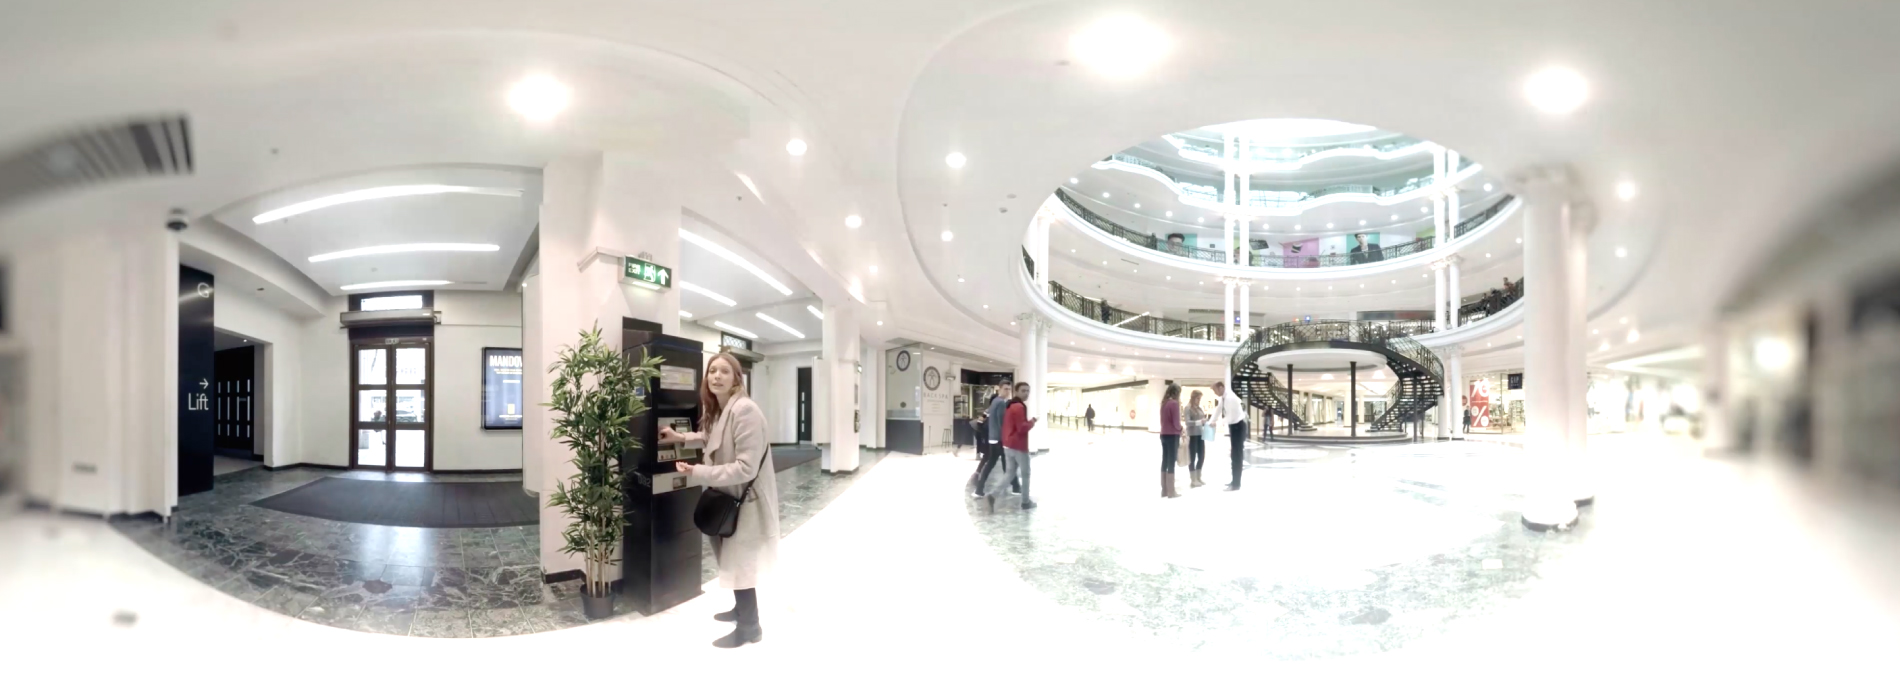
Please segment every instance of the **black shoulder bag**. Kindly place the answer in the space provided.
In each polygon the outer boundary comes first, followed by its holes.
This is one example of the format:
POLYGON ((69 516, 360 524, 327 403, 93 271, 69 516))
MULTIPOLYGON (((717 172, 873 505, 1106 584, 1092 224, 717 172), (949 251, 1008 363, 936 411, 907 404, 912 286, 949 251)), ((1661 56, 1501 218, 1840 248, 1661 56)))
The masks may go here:
MULTIPOLYGON (((753 484, 759 478, 756 473, 754 479, 748 482, 741 495, 736 498, 717 489, 707 488, 703 490, 694 511, 694 524, 703 533, 712 537, 727 538, 735 534, 742 506, 749 497, 753 484)), ((767 454, 761 454, 757 470, 761 472, 767 468, 762 464, 767 454)))

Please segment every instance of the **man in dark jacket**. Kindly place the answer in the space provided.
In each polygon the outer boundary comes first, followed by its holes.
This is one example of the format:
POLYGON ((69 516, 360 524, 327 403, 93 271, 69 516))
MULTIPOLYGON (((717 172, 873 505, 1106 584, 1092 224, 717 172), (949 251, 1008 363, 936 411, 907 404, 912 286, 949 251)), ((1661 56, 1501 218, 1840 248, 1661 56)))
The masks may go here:
MULTIPOLYGON (((997 386, 987 409, 983 414, 985 430, 987 438, 977 471, 972 480, 974 484, 973 496, 981 499, 987 492, 988 479, 994 466, 1003 459, 1002 433, 1005 408, 1010 396, 1009 385, 1003 384, 997 386)), ((1021 492, 1020 481, 1012 481, 1012 491, 1021 492)))

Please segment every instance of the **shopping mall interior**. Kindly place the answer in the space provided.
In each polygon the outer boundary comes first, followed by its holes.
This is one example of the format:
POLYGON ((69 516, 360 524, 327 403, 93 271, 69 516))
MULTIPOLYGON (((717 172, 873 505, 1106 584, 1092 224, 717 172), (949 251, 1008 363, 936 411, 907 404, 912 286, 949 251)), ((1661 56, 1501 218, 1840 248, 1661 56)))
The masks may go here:
POLYGON ((1471 0, 1334 4, 1278 0, 757 2, 334 0, 328 2, 17 0, 0 14, 0 370, 0 588, 10 672, 96 686, 169 674, 199 683, 382 676, 491 680, 822 680, 843 685, 932 685, 956 681, 1357 685, 1390 682, 1892 685, 1900 626, 1900 117, 1900 4, 1471 0))

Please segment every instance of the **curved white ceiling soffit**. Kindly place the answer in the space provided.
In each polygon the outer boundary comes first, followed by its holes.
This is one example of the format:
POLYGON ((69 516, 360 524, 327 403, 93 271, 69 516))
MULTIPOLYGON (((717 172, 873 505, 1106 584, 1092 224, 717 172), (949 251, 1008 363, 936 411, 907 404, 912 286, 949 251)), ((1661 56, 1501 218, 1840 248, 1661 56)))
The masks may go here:
POLYGON ((1181 203, 1219 213, 1236 213, 1257 218, 1294 217, 1324 206, 1339 204, 1366 204, 1384 207, 1413 202, 1449 188, 1455 187, 1484 171, 1482 164, 1474 164, 1459 170, 1448 176, 1446 180, 1424 185, 1406 192, 1384 196, 1366 193, 1333 193, 1284 206, 1273 207, 1245 206, 1230 206, 1190 193, 1179 183, 1162 172, 1146 167, 1117 160, 1093 162, 1092 169, 1112 170, 1134 174, 1147 178, 1161 185, 1181 203))

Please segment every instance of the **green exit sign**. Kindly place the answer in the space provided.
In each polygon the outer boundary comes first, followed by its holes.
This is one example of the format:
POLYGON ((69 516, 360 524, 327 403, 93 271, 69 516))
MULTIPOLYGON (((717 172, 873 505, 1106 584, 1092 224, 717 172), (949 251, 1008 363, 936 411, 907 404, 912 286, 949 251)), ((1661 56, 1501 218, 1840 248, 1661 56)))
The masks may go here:
POLYGON ((625 279, 638 283, 649 285, 662 289, 671 288, 673 274, 670 268, 653 263, 634 257, 624 257, 623 262, 623 275, 625 279))

